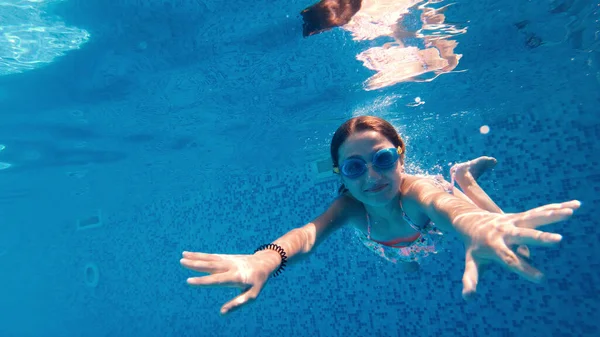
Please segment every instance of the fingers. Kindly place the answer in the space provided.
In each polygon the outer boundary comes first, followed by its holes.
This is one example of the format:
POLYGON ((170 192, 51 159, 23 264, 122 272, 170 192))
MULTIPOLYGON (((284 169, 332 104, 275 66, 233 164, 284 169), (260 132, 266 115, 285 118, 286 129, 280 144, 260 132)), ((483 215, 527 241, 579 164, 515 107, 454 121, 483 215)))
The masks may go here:
POLYGON ((558 209, 556 210, 551 210, 535 212, 531 212, 529 211, 524 213, 516 219, 514 223, 516 227, 527 228, 536 228, 543 225, 547 225, 566 220, 573 215, 573 209, 558 209))
POLYGON ((537 212, 541 211, 554 210, 566 208, 575 210, 579 208, 581 206, 581 202, 577 200, 567 201, 569 202, 557 203, 549 204, 529 210, 532 212, 537 212))
POLYGON ((577 210, 581 205, 580 201, 575 200, 567 202, 551 204, 535 208, 521 214, 515 223, 518 227, 531 228, 535 228, 539 226, 553 223, 565 220, 571 216, 575 210, 577 210))
POLYGON ((192 286, 204 287, 217 286, 227 286, 231 287, 238 286, 237 282, 234 282, 235 278, 233 274, 227 273, 221 273, 219 274, 210 275, 199 277, 192 277, 187 279, 187 283, 192 286))
POLYGON ((194 260, 216 261, 222 260, 222 259, 219 255, 215 254, 210 254, 194 252, 190 252, 184 251, 182 254, 184 258, 194 260))
POLYGON ((471 251, 467 251, 466 255, 465 264, 465 269, 462 280, 463 284, 463 289, 462 293, 463 299, 468 300, 472 299, 475 296, 479 277, 479 265, 472 256, 471 251))
POLYGON ((179 261, 181 265, 189 269, 200 272, 211 273, 218 273, 226 271, 228 268, 218 261, 193 260, 191 259, 183 258, 179 261))
POLYGON ((526 259, 530 259, 531 258, 531 254, 529 249, 528 246, 524 245, 519 245, 516 250, 517 253, 526 259))
POLYGON ((506 238, 506 243, 509 244, 527 245, 548 246, 553 246, 557 244, 562 240, 562 235, 554 233, 550 233, 528 228, 515 228, 514 233, 506 238))
POLYGON ((538 283, 542 281, 544 276, 539 270, 535 268, 527 262, 524 258, 520 257, 507 247, 505 246, 500 249, 501 250, 497 253, 502 265, 509 270, 530 281, 538 283))
POLYGON ((244 292, 227 303, 221 308, 220 313, 224 315, 238 309, 244 305, 249 303, 253 301, 257 298, 259 291, 257 287, 254 287, 245 292, 244 292))

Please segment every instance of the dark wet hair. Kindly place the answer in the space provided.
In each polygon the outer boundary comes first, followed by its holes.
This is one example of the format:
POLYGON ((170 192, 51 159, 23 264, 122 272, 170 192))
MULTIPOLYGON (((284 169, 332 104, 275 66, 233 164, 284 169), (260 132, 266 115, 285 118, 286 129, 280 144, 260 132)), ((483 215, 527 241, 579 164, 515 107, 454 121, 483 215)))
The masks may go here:
MULTIPOLYGON (((339 149, 341 146, 351 134, 364 131, 375 131, 382 135, 392 143, 396 147, 400 147, 402 150, 401 159, 404 160, 405 150, 405 144, 394 126, 387 121, 381 118, 373 116, 358 116, 348 120, 337 129, 332 138, 330 146, 330 151, 333 167, 339 167, 339 149)), ((343 183, 337 193, 342 194, 347 191, 343 183)))
POLYGON ((303 37, 306 37, 326 31, 332 28, 347 24, 356 13, 360 10, 361 6, 362 0, 322 0, 317 3, 305 9, 300 13, 303 18, 303 37))

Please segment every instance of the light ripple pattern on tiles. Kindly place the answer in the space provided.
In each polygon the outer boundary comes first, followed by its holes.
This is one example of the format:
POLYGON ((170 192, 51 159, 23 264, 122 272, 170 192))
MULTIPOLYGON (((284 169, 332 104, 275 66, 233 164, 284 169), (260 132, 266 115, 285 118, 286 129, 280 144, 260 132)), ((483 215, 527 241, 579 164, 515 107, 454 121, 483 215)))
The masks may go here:
POLYGON ((50 3, 58 2, 63 0, 27 0, 23 1, 11 0, 0 0, 0 76, 24 72, 35 69, 52 62, 58 57, 62 56, 68 51, 78 49, 89 40, 90 34, 85 30, 74 27, 69 27, 57 17, 49 16, 45 9, 50 3))

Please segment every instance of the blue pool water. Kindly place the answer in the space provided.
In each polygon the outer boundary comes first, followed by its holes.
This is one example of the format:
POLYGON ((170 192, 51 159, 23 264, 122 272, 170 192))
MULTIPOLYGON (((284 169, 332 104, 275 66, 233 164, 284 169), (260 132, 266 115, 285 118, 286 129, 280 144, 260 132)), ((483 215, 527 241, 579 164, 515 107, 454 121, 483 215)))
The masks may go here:
POLYGON ((447 20, 468 30, 453 38, 462 57, 456 69, 429 82, 403 82, 370 91, 363 85, 374 72, 357 60, 358 54, 385 41, 354 41, 348 31, 338 29, 304 39, 299 12, 312 1, 82 0, 0 0, 0 336, 421 336, 599 336, 600 285, 600 232, 594 211, 600 207, 600 32, 598 4, 590 0, 459 1, 446 12, 447 20), (407 160, 412 171, 448 175, 449 164, 487 154, 498 158, 499 166, 481 178, 481 184, 506 212, 523 211, 546 203, 578 199, 584 203, 572 220, 547 227, 565 237, 559 248, 531 250, 535 265, 547 273, 547 282, 536 286, 494 266, 480 281, 478 300, 467 303, 461 297, 464 250, 455 238, 417 273, 406 273, 365 249, 348 229, 334 234, 311 256, 269 282, 257 301, 230 316, 220 317, 218 308, 238 293, 233 289, 191 289, 184 281, 193 274, 178 265, 182 250, 245 254, 318 216, 334 196, 339 183, 327 166, 330 136, 343 121, 360 113, 381 116, 393 122, 407 140, 407 160))

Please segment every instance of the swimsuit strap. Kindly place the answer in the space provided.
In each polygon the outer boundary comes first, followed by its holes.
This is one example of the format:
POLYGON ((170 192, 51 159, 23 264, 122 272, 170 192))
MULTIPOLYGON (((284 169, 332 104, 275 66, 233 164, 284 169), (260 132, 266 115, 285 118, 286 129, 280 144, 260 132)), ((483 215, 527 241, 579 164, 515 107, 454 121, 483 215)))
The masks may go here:
POLYGON ((456 169, 453 166, 450 171, 451 180, 450 185, 448 189, 450 194, 454 194, 455 182, 456 169))
POLYGON ((422 232, 422 229, 417 226, 410 218, 405 212, 402 205, 402 201, 400 199, 400 205, 403 219, 415 230, 419 232, 422 232))
MULTIPOLYGON (((402 214, 403 219, 415 230, 422 233, 422 229, 417 226, 408 216, 405 212, 402 205, 402 201, 400 200, 399 202, 402 214)), ((371 235, 370 237, 371 230, 370 219, 368 211, 367 212, 365 208, 366 213, 367 227, 367 237, 370 241, 371 239, 371 235)))
POLYGON ((367 225, 367 237, 370 241, 371 240, 370 233, 371 232, 370 219, 368 212, 367 212, 365 208, 366 213, 367 225))

